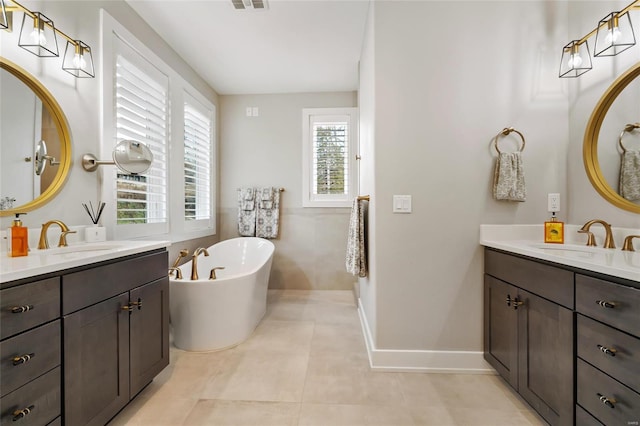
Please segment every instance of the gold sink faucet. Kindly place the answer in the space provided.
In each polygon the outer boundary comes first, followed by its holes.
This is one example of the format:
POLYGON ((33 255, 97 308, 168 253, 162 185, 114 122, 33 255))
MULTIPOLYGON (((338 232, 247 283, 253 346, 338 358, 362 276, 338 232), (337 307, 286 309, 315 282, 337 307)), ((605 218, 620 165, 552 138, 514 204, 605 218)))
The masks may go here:
POLYGON ((197 262, 198 256, 203 252, 205 256, 209 256, 207 249, 200 247, 195 250, 193 255, 192 258, 192 263, 191 280, 197 280, 199 279, 197 271, 197 262))
POLYGON ((38 249, 48 249, 49 245, 47 237, 47 232, 49 227, 53 224, 55 224, 59 226, 61 230, 61 234, 59 240, 58 247, 67 247, 66 235, 72 233, 76 233, 76 231, 70 231, 66 224, 59 220, 50 220, 42 225, 38 246, 38 249))
POLYGON ((635 238, 640 238, 640 235, 630 235, 626 237, 624 241, 622 250, 625 251, 635 251, 633 245, 632 240, 635 238))
POLYGON ((215 280, 217 279, 215 270, 223 270, 226 268, 224 267, 215 267, 211 269, 210 273, 209 280, 215 280))
MULTIPOLYGON (((604 243, 604 248, 615 248, 615 245, 612 234, 611 225, 604 221, 599 219, 595 219, 587 222, 583 226, 578 232, 581 233, 587 233, 589 236, 589 229, 593 224, 598 223, 602 225, 605 229, 606 233, 604 243)), ((588 245, 596 246, 595 241, 590 235, 587 244, 588 245)))

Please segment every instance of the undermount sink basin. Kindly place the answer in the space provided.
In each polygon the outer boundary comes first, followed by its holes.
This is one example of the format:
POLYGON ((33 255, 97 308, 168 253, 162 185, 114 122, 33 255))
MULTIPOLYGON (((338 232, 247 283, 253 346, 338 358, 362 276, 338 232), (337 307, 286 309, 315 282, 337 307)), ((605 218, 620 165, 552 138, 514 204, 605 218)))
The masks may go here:
POLYGON ((84 255, 93 254, 93 252, 101 252, 120 248, 123 245, 115 243, 104 242, 102 243, 95 243, 81 244, 64 247, 59 247, 33 251, 34 254, 50 256, 54 256, 74 254, 82 254, 84 255))
POLYGON ((608 249, 590 246, 583 245, 563 244, 541 243, 530 244, 530 247, 537 249, 549 250, 556 251, 575 252, 584 253, 605 253, 608 249))

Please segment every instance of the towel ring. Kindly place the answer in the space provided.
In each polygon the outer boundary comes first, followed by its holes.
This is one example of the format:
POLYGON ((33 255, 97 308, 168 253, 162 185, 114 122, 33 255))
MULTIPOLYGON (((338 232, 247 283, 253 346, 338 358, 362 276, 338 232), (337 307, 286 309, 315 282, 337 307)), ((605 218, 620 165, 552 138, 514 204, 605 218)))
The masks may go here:
POLYGON ((622 151, 622 153, 626 153, 626 150, 622 143, 622 139, 625 133, 630 133, 634 131, 636 129, 640 129, 640 123, 635 123, 633 124, 629 124, 625 125, 624 129, 620 134, 618 141, 620 147, 622 151))
POLYGON ((507 128, 504 128, 494 139, 494 146, 499 155, 500 154, 503 153, 499 150, 498 145, 498 138, 501 136, 506 136, 510 134, 512 132, 514 132, 518 134, 522 140, 522 145, 519 151, 520 152, 524 151, 525 145, 525 139, 522 133, 519 131, 511 127, 507 128))

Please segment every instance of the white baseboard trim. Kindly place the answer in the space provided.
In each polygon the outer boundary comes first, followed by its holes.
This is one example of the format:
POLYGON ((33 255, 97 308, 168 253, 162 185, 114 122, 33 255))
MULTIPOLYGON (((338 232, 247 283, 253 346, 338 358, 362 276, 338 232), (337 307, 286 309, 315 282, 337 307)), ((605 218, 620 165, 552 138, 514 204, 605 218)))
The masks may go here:
POLYGON ((360 299, 358 299, 358 311, 369 358, 371 368, 376 371, 401 372, 444 373, 469 374, 497 374, 495 370, 485 361, 482 352, 470 351, 445 351, 376 349, 371 331, 360 299))

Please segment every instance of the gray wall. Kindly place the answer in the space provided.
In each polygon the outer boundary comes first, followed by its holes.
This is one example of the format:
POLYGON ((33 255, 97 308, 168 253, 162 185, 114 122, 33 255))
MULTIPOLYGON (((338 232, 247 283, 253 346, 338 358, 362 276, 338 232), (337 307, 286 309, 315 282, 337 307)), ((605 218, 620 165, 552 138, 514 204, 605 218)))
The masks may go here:
POLYGON ((318 107, 356 107, 356 92, 298 94, 220 96, 221 137, 220 160, 221 187, 220 206, 220 236, 222 240, 238 236, 236 224, 237 206, 236 189, 245 186, 273 186, 286 188, 281 197, 280 237, 274 241, 276 248, 269 288, 320 289, 352 289, 355 277, 346 273, 344 265, 349 214, 351 210, 343 208, 302 208, 302 109, 318 107), (259 117, 246 117, 246 107, 259 107, 259 117))
MULTIPOLYGON (((482 350, 482 250, 478 243, 480 223, 542 223, 547 217, 547 192, 567 194, 566 175, 568 136, 566 82, 557 78, 558 53, 566 42, 566 4, 555 2, 383 2, 374 3, 362 55, 360 92, 364 147, 375 152, 363 154, 362 186, 372 188, 370 208, 370 250, 375 257, 369 278, 360 280, 361 302, 377 349, 478 352, 482 350), (528 194, 524 203, 494 201, 490 192, 495 156, 491 138, 508 125, 522 131, 528 142, 523 154, 528 194), (392 214, 392 194, 412 194, 414 212, 408 215, 392 214)), ((518 140, 508 138, 500 142, 504 151, 513 150, 518 140)), ((560 218, 568 218, 564 210, 560 218)))

